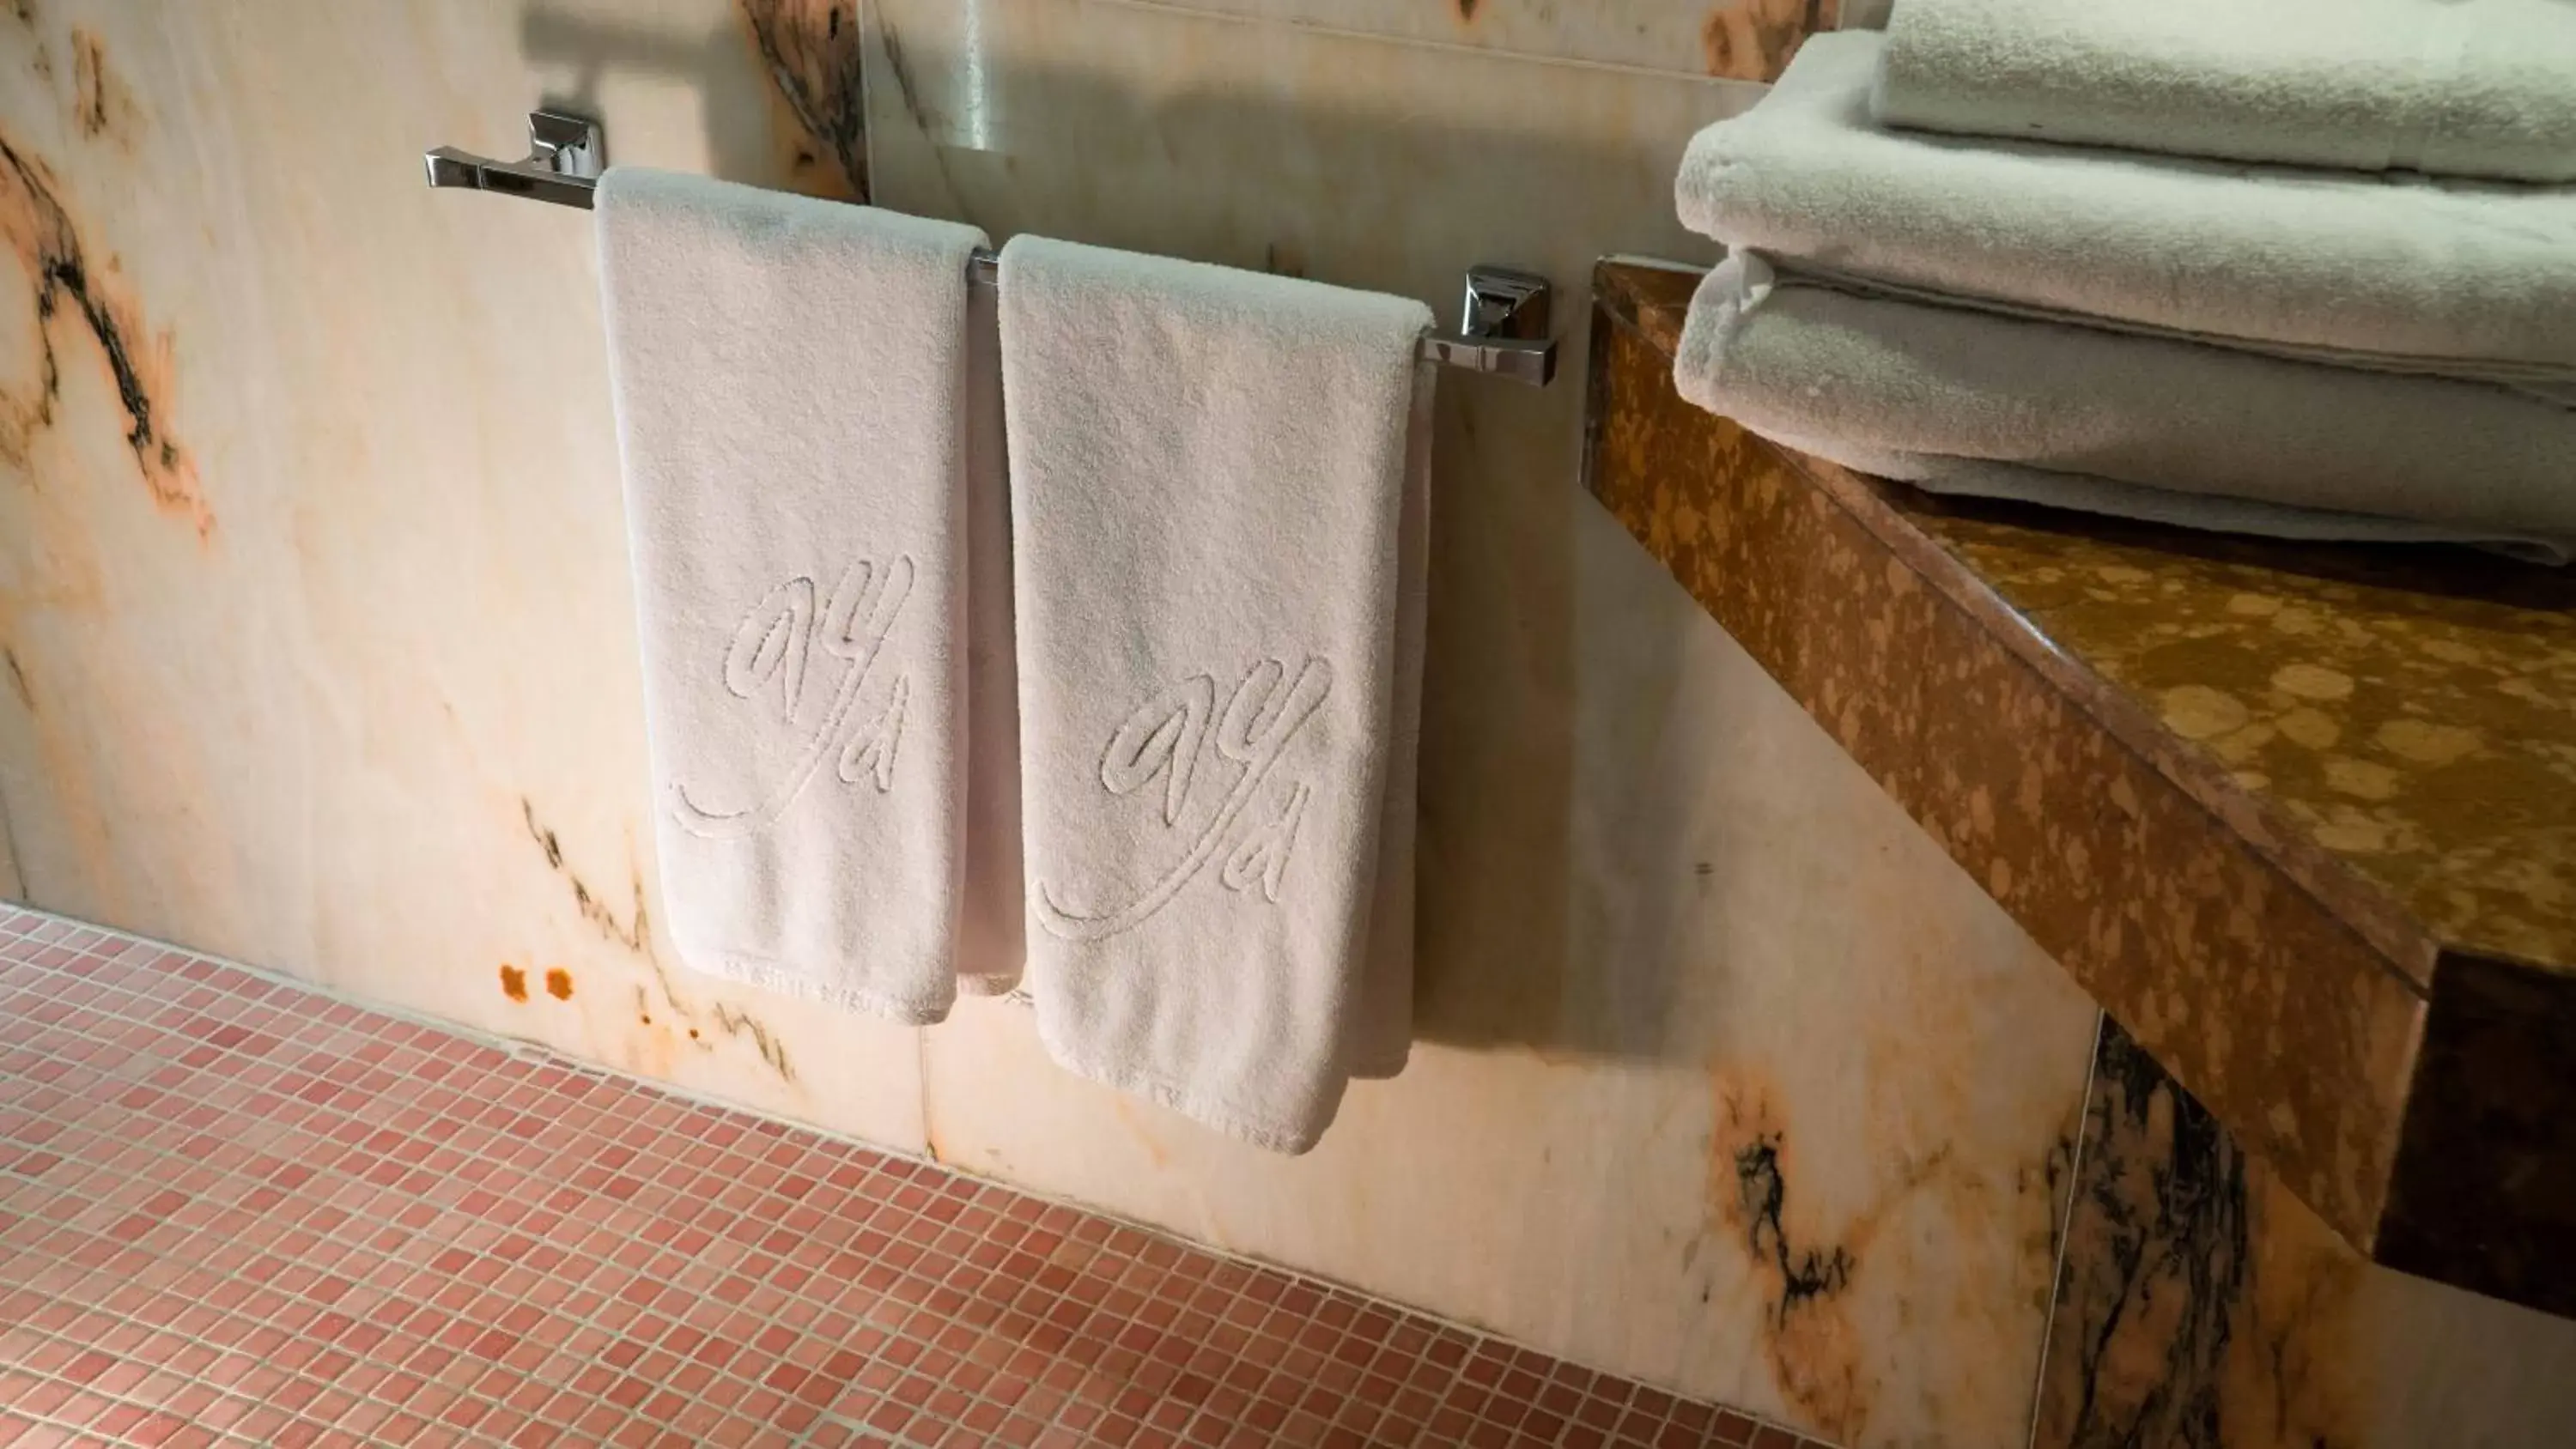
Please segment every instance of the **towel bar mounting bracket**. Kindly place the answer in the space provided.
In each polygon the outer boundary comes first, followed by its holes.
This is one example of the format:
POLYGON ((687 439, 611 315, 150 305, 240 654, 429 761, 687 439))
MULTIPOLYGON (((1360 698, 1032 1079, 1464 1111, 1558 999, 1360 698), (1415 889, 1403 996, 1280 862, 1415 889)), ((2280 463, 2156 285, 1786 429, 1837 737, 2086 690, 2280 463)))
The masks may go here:
POLYGON ((562 112, 539 110, 527 114, 531 153, 519 162, 496 161, 444 145, 424 153, 424 162, 429 186, 479 189, 588 208, 597 179, 606 167, 602 127, 589 119, 562 112))
MULTIPOLYGON (((1544 387, 1554 378, 1557 348, 1550 336, 1552 286, 1543 276, 1508 267, 1477 265, 1467 270, 1461 332, 1428 334, 1419 349, 1427 360, 1544 387)), ((423 157, 428 185, 434 188, 478 189, 583 209, 594 207, 597 182, 605 167, 604 131, 598 121, 565 112, 539 109, 528 114, 530 154, 518 162, 495 160, 444 145, 427 151, 423 157)), ((979 251, 969 267, 969 282, 990 286, 999 275, 993 254, 979 251)))
POLYGON ((1454 335, 1433 334, 1424 339, 1424 354, 1434 361, 1504 376, 1529 385, 1546 386, 1554 377, 1556 349, 1551 337, 1552 287, 1546 278, 1527 271, 1492 265, 1475 265, 1466 271, 1461 333, 1454 335))

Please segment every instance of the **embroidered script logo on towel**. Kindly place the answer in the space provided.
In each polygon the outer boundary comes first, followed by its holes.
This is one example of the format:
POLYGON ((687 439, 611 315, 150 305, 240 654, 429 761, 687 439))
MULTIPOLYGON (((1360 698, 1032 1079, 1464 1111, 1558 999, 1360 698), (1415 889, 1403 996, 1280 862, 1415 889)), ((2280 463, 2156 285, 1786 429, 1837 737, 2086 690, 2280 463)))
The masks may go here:
POLYGON ((818 607, 815 580, 800 575, 775 587, 750 609, 735 632, 721 665, 725 688, 738 699, 776 708, 780 721, 793 727, 804 713, 806 674, 818 665, 814 650, 845 664, 811 733, 786 772, 760 798, 736 808, 713 809, 694 799, 687 784, 674 782, 672 805, 679 825, 704 839, 738 838, 761 829, 779 816, 837 750, 837 776, 848 785, 867 781, 881 794, 891 788, 911 689, 909 673, 898 674, 872 713, 860 707, 867 684, 912 589, 917 566, 909 555, 900 555, 882 567, 865 558, 852 564, 818 607))
MULTIPOLYGON (((1238 769, 1216 809, 1189 841, 1177 864, 1126 904, 1095 912, 1069 908, 1055 885, 1038 881, 1034 908, 1045 930, 1069 941, 1095 941, 1135 928, 1166 906, 1219 855, 1297 733, 1320 707, 1331 689, 1332 671, 1325 659, 1308 658, 1292 673, 1284 661, 1262 660, 1251 666, 1234 688, 1220 717, 1215 710, 1216 679, 1207 674, 1189 676, 1160 692, 1130 714, 1112 735, 1100 765, 1100 783, 1113 797, 1126 797, 1162 778, 1160 818, 1166 828, 1178 827, 1201 773, 1199 760, 1213 717, 1215 753, 1238 769)), ((1239 832, 1219 871, 1222 884, 1237 893, 1258 889, 1264 901, 1276 904, 1312 788, 1300 780, 1275 793, 1267 818, 1239 832)))

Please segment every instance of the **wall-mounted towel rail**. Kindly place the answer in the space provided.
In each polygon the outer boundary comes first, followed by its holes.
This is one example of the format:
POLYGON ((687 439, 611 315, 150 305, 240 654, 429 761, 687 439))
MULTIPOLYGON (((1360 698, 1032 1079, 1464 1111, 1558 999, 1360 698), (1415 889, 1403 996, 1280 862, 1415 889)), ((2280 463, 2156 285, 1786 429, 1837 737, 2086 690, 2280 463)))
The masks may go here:
MULTIPOLYGON (((1467 270, 1461 332, 1425 335, 1421 345, 1423 355, 1442 364, 1538 386, 1548 385, 1555 372, 1556 344, 1549 337, 1552 291, 1546 278, 1512 268, 1478 265, 1467 270)), ((450 147, 433 148, 423 157, 430 186, 486 190, 584 209, 591 208, 604 157, 604 135, 598 123, 566 113, 541 110, 529 113, 531 155, 517 162, 494 160, 450 147)), ((968 267, 970 284, 989 287, 998 281, 997 258, 980 250, 968 267)))

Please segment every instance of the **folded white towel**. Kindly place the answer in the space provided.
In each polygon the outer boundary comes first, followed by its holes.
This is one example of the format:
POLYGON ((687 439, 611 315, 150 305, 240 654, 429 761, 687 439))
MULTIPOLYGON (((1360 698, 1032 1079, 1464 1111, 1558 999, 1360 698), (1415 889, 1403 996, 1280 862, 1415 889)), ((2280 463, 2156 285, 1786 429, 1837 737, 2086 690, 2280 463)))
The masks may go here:
POLYGON ((2437 540, 2502 544, 2549 556, 2576 534, 2575 413, 2484 384, 2346 370, 2194 344, 1849 293, 1775 271, 1762 256, 1738 251, 1705 279, 1687 317, 1674 375, 1682 396, 1778 442, 1863 470, 1947 491, 2019 498, 2204 527, 2296 537, 2437 540), (2155 489, 2131 497, 2104 482, 2155 489))
POLYGON ((1410 718, 1421 600, 1422 446, 1407 446, 1428 372, 1414 357, 1430 314, 1415 301, 1021 236, 1001 254, 1002 335, 1013 513, 1032 990, 1042 1037, 1060 1064, 1277 1151, 1304 1151, 1331 1122, 1350 1074, 1400 1066, 1410 991, 1409 929, 1396 929, 1409 898, 1410 718))
POLYGON ((691 967, 915 1024, 941 1018, 955 996, 964 797, 964 598, 968 254, 983 240, 976 229, 694 178, 618 167, 598 187, 598 236, 643 651, 658 852, 671 938, 691 967))
POLYGON ((2576 2, 2551 0, 2158 0, 2151 4, 2077 0, 1903 0, 1892 13, 1873 102, 1880 122, 1950 132, 2268 162, 2558 182, 2576 180, 2576 2))
POLYGON ((1993 461, 1870 448, 1841 439, 1807 440, 1776 432, 1764 435, 1785 447, 1863 473, 1910 484, 1932 494, 2031 503, 2056 509, 2149 522, 2206 532, 2299 541, 2406 544, 2451 543, 2553 567, 2567 564, 2576 541, 2472 528, 2458 528, 2324 509, 2286 506, 2247 499, 2184 492, 1993 461))
POLYGON ((2210 164, 2095 149, 1961 139, 1881 129, 1868 118, 1868 94, 1883 36, 1846 31, 1810 37, 1773 91, 1747 113, 1709 127, 1690 144, 1676 187, 1683 222, 1716 239, 1797 259, 1802 270, 1838 273, 1968 302, 2201 338, 2346 364, 2556 386, 2576 378, 2576 191, 2210 164))

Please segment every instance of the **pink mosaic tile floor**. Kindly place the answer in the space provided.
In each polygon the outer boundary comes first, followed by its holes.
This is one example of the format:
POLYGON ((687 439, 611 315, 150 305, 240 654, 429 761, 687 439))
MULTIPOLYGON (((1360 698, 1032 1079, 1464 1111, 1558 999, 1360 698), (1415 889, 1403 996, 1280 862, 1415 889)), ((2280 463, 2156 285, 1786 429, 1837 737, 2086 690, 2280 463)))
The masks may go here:
POLYGON ((343 1003, 236 968, 0 904, 0 1445, 1308 1445, 1797 1446, 1794 1435, 1291 1274, 1233 1260, 1094 1215, 554 1058, 510 1051, 343 1003))

